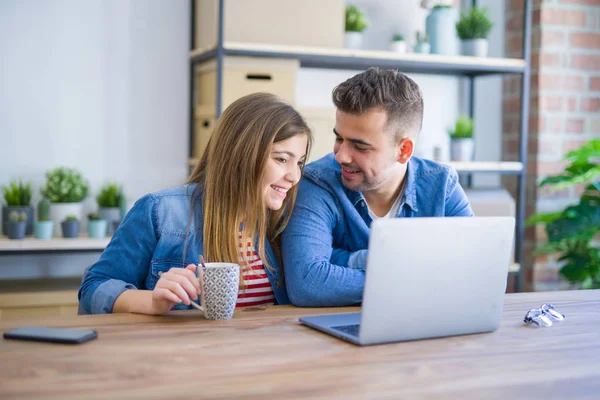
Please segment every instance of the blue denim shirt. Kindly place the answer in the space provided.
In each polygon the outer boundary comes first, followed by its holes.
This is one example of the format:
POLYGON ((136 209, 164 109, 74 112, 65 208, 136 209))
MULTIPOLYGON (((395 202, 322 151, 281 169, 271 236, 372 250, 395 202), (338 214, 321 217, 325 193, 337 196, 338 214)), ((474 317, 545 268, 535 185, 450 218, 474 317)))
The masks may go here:
MULTIPOLYGON (((117 297, 126 289, 142 289, 153 290, 161 274, 174 267, 183 268, 189 264, 197 264, 199 255, 203 253, 203 214, 200 200, 196 206, 196 218, 192 218, 185 257, 183 253, 190 212, 190 200, 194 186, 187 185, 146 195, 137 201, 121 223, 98 261, 89 268, 84 277, 79 291, 80 313, 110 313, 117 297)), ((273 269, 265 268, 278 304, 288 304, 289 302, 281 276, 281 270, 270 244, 266 242, 266 257, 273 269)), ((179 303, 172 309, 187 309, 192 307, 179 303)))
MULTIPOLYGON (((291 302, 298 306, 339 306, 359 303, 362 299, 371 219, 363 193, 348 190, 341 182, 341 170, 332 153, 306 166, 300 185, 296 204, 290 221, 282 236, 282 252, 287 290, 291 302)), ((472 211, 463 189, 458 182, 458 176, 454 168, 431 161, 413 157, 408 161, 405 189, 397 217, 472 216, 472 211)))

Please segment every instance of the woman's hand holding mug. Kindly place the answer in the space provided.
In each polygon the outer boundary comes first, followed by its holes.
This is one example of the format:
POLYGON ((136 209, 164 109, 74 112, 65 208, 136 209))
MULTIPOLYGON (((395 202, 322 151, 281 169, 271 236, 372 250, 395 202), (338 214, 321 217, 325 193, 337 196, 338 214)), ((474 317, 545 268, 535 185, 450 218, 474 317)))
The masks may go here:
POLYGON ((201 292, 201 288, 200 283, 196 274, 197 265, 191 264, 184 268, 172 268, 161 275, 152 293, 152 309, 151 313, 156 315, 163 314, 169 311, 174 305, 182 302, 186 305, 190 305, 192 300, 197 301, 201 292))

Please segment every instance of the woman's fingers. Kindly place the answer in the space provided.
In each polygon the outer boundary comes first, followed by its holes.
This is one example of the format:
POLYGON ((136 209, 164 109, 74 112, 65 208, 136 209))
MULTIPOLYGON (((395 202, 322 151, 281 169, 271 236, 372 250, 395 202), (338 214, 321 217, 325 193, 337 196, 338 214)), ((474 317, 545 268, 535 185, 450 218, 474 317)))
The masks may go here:
POLYGON ((181 284, 184 288, 189 294, 192 299, 196 299, 199 291, 199 286, 198 279, 193 272, 188 269, 177 268, 169 270, 169 279, 173 280, 181 284))
POLYGON ((182 299, 181 299, 170 290, 165 288, 155 288, 155 290, 156 298, 160 299, 167 300, 176 304, 182 302, 182 299))
POLYGON ((190 303, 190 296, 186 290, 183 287, 180 282, 170 279, 165 279, 163 283, 161 284, 161 288, 167 289, 175 294, 184 304, 189 305, 190 303))

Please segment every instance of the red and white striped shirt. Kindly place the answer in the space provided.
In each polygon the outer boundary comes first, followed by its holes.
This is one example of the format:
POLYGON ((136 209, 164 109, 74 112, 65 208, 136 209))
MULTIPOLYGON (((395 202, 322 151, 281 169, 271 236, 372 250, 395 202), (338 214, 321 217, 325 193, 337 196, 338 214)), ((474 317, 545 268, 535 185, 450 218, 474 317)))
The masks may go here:
POLYGON ((245 247, 240 235, 240 266, 243 262, 242 254, 245 250, 248 264, 243 273, 244 285, 245 289, 239 291, 236 307, 258 306, 269 305, 273 305, 275 301, 274 294, 269 280, 264 268, 264 264, 255 249, 250 239, 246 240, 245 247))

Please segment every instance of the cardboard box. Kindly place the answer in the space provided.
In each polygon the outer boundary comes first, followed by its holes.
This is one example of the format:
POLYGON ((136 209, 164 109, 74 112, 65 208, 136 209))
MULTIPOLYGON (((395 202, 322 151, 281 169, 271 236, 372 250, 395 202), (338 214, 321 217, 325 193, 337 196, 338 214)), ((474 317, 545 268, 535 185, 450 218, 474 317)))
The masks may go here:
MULTIPOLYGON (((299 61, 295 59, 283 59, 248 57, 226 57, 224 61, 222 95, 222 111, 234 101, 248 94, 259 92, 274 93, 294 105, 295 99, 296 78, 299 65, 299 61)), ((214 113, 216 101, 216 64, 214 60, 200 65, 196 68, 195 89, 195 105, 202 107, 200 114, 214 113)))
MULTIPOLYGON (((278 0, 225 0, 223 32, 225 42, 237 42, 338 48, 343 48, 345 22, 345 0, 304 0, 300 1, 278 0)), ((218 0, 196 0, 195 25, 195 48, 205 49, 215 47, 217 40, 218 0)))

